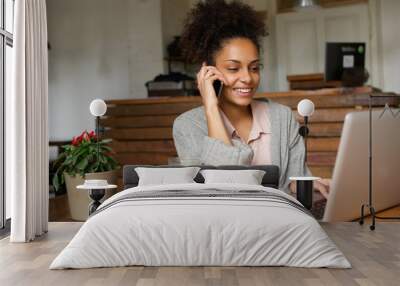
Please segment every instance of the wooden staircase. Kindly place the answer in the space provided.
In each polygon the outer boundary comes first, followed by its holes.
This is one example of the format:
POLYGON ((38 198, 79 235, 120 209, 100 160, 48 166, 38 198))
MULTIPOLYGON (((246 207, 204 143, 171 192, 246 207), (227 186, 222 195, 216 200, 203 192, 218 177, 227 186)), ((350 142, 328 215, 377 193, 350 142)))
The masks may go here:
MULTIPOLYGON (((112 146, 116 154, 116 158, 121 165, 130 164, 146 164, 159 165, 168 164, 168 159, 177 156, 172 137, 172 125, 175 118, 180 114, 195 107, 201 105, 201 97, 172 97, 170 98, 158 98, 123 100, 113 100, 107 101, 108 109, 106 116, 101 119, 101 126, 105 128, 104 138, 113 138, 112 146)), ((306 97, 315 103, 316 111, 310 119, 310 137, 308 141, 308 164, 314 175, 322 177, 331 177, 339 144, 341 132, 344 120, 346 114, 353 111, 368 110, 369 100, 369 94, 374 91, 368 87, 349 89, 337 88, 312 91, 293 91, 281 93, 266 93, 258 94, 257 97, 265 97, 291 107, 300 123, 303 119, 298 116, 296 110, 298 102, 306 97)), ((388 99, 374 100, 374 108, 382 108, 388 99)), ((396 106, 400 105, 400 100, 392 99, 389 103, 396 106)), ((373 94, 378 95, 378 91, 373 94)))

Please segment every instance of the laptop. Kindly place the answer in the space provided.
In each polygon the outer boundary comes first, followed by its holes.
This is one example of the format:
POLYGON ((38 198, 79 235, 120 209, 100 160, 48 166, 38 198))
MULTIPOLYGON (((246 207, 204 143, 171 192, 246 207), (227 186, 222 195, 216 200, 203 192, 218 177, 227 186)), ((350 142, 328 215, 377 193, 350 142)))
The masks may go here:
MULTIPOLYGON (((322 221, 330 222, 347 221, 355 220, 361 216, 360 211, 362 204, 368 203, 369 183, 369 110, 360 112, 353 112, 346 115, 332 178, 329 197, 327 201, 322 221)), ((372 193, 372 204, 377 212, 400 204, 400 110, 387 108, 372 111, 372 193)), ((368 214, 369 209, 365 208, 368 214)))

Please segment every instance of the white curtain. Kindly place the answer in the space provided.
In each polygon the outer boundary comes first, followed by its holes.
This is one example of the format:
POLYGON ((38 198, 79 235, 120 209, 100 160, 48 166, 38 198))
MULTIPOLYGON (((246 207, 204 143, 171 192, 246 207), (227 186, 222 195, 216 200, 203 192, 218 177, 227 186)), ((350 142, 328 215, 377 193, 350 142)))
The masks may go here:
POLYGON ((15 4, 14 33, 14 56, 13 89, 11 96, 6 98, 6 185, 11 191, 11 231, 10 242, 28 242, 48 231, 48 225, 48 100, 48 74, 46 0, 16 0, 15 4))

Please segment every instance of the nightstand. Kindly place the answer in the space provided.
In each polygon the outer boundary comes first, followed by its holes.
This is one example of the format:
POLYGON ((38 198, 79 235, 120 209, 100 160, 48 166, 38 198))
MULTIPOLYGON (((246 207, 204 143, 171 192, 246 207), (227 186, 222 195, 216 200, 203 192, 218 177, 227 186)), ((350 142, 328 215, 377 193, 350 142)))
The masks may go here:
POLYGON ((108 189, 112 189, 117 188, 117 185, 103 184, 102 185, 98 184, 91 184, 86 182, 91 181, 101 181, 99 180, 87 180, 86 179, 85 184, 77 186, 76 188, 80 190, 87 190, 90 198, 93 200, 90 204, 88 208, 89 212, 89 216, 94 212, 97 210, 97 209, 101 204, 100 200, 104 197, 107 188, 108 189))
POLYGON ((302 176, 298 177, 290 177, 289 179, 292 181, 296 181, 296 194, 297 200, 303 204, 303 206, 309 210, 311 210, 313 203, 313 181, 320 179, 319 177, 307 176, 302 176))

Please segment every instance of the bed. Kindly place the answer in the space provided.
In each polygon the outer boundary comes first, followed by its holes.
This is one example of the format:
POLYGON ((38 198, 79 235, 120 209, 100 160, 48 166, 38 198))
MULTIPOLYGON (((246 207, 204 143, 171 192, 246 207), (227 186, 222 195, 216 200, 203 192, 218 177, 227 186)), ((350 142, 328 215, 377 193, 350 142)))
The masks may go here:
MULTIPOLYGON (((84 224, 72 240, 50 265, 50 269, 112 267, 136 265, 153 266, 276 266, 309 267, 350 268, 350 264, 343 254, 330 239, 310 213, 297 200, 277 189, 279 177, 279 169, 275 166, 253 166, 249 167, 229 166, 219 166, 220 170, 235 169, 258 169, 266 171, 260 186, 232 183, 204 183, 204 179, 200 173, 194 178, 195 183, 138 186, 139 178, 135 170, 136 166, 124 166, 123 179, 125 190, 106 200, 84 224)), ((199 166, 203 170, 217 168, 212 166, 199 166)))

